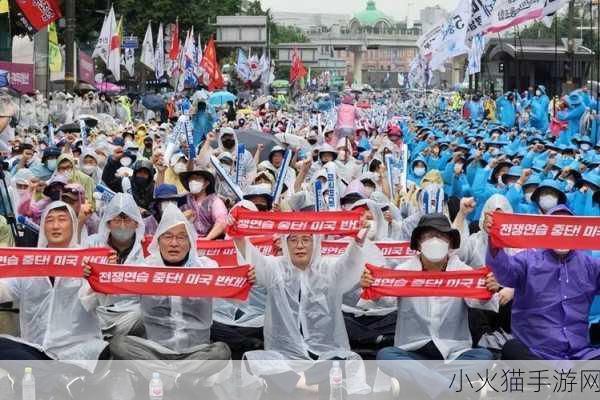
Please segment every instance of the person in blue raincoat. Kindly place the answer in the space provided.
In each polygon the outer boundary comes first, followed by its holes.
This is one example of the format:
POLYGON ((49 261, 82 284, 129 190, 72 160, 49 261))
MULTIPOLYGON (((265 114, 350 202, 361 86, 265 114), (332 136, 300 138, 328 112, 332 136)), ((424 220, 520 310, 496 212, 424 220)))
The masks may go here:
POLYGON ((471 189, 473 197, 475 197, 477 204, 475 211, 472 213, 471 220, 475 221, 479 220, 484 204, 488 198, 495 194, 500 194, 504 195, 506 191, 505 185, 502 179, 502 176, 507 173, 513 165, 509 161, 494 159, 492 159, 486 167, 479 170, 472 186, 471 189))
POLYGON ((571 198, 572 207, 575 214, 586 216, 600 216, 600 209, 598 201, 600 194, 600 175, 590 172, 589 172, 582 175, 576 186, 577 190, 573 192, 573 196, 571 198))
POLYGON ((213 130, 214 123, 217 121, 213 111, 205 101, 201 100, 196 100, 192 105, 190 112, 193 127, 194 145, 197 148, 209 132, 213 130))
POLYGON ((525 169, 515 184, 508 189, 506 196, 510 203, 515 213, 530 214, 538 214, 539 207, 533 202, 532 197, 534 191, 539 187, 541 180, 537 174, 530 174, 528 169, 525 169), (526 179, 523 179, 528 176, 530 176, 526 179))
POLYGON ((425 159, 421 156, 417 156, 412 162, 407 175, 407 180, 413 182, 418 186, 419 186, 423 176, 427 173, 428 169, 427 163, 425 159))
POLYGON ((557 114, 559 120, 568 122, 568 126, 567 131, 562 133, 559 140, 564 144, 570 144, 572 139, 577 135, 579 135, 580 129, 580 122, 581 118, 585 112, 586 108, 585 104, 584 104, 580 95, 576 93, 572 93, 568 98, 567 102, 569 106, 568 110, 562 111, 557 114))
POLYGON ((533 203, 538 206, 540 213, 545 214, 550 210, 560 204, 566 205, 567 199, 562 183, 554 179, 546 179, 540 183, 540 185, 536 188, 531 197, 533 203))
POLYGON ((549 120, 548 107, 549 101, 546 95, 542 93, 541 89, 538 89, 530 104, 531 108, 530 122, 532 127, 542 132, 542 133, 546 133, 548 129, 549 125, 549 120))
POLYGON ((512 92, 508 92, 503 96, 502 96, 496 101, 497 117, 502 125, 506 127, 510 128, 514 127, 516 119, 516 110, 514 102, 514 95, 512 92))
POLYGON ((438 111, 442 113, 446 112, 448 105, 448 103, 445 97, 441 96, 438 102, 438 111))
POLYGON ((484 111, 483 104, 479 96, 480 95, 473 95, 471 100, 468 104, 468 108, 470 116, 472 122, 481 122, 484 117, 484 111))

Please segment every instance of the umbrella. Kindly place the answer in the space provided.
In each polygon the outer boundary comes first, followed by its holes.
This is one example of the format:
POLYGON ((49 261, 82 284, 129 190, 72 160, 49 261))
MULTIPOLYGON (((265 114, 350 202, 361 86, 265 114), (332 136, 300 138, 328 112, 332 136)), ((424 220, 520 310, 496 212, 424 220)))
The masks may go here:
POLYGON ((306 148, 310 149, 311 146, 306 139, 300 136, 295 134, 285 133, 279 133, 275 135, 278 140, 289 145, 294 148, 306 148))
POLYGON ((112 93, 116 93, 122 91, 124 88, 115 84, 108 82, 103 82, 101 83, 97 83, 96 85, 97 89, 103 92, 112 93))
MULTIPOLYGON (((258 145, 263 143, 264 147, 260 155, 260 159, 267 159, 270 151, 275 145, 281 145, 280 141, 272 135, 263 133, 254 129, 237 129, 236 133, 239 144, 244 144, 247 150, 253 154, 256 150, 258 145)), ((217 147, 216 141, 212 147, 217 147)))
POLYGON ((162 96, 158 95, 147 95, 143 97, 142 101, 142 105, 148 109, 154 111, 159 111, 164 109, 165 108, 165 104, 163 99, 162 96))
POLYGON ((218 106, 226 104, 229 101, 234 101, 236 100, 236 96, 229 92, 225 91, 220 91, 212 94, 209 99, 209 104, 214 106, 218 106))

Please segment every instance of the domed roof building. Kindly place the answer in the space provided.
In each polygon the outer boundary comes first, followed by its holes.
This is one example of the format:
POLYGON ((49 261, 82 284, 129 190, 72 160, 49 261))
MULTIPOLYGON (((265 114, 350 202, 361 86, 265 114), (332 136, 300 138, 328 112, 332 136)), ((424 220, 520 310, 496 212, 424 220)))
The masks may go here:
POLYGON ((349 23, 350 31, 355 32, 363 28, 369 27, 381 31, 391 28, 395 25, 393 18, 389 17, 383 11, 376 9, 376 4, 374 0, 368 0, 367 2, 366 9, 355 14, 349 23))

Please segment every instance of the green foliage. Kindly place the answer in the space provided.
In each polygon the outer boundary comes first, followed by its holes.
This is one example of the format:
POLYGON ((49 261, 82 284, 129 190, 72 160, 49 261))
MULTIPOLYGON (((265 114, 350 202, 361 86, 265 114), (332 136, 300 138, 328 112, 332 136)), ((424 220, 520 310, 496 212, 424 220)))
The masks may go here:
POLYGON ((271 42, 275 45, 280 43, 299 42, 303 43, 308 42, 308 39, 300 29, 296 27, 279 25, 272 23, 271 26, 271 42))
POLYGON ((593 21, 594 29, 592 32, 589 28, 591 23, 589 9, 583 10, 583 19, 576 14, 571 24, 567 17, 562 15, 554 18, 552 25, 548 27, 541 22, 536 22, 519 31, 521 39, 555 39, 556 31, 558 24, 558 35, 559 41, 563 38, 567 38, 569 34, 569 29, 572 24, 574 27, 574 39, 583 38, 583 46, 591 49, 595 51, 599 51, 599 45, 597 35, 598 34, 597 21, 593 21), (583 30, 579 29, 583 26, 583 30))

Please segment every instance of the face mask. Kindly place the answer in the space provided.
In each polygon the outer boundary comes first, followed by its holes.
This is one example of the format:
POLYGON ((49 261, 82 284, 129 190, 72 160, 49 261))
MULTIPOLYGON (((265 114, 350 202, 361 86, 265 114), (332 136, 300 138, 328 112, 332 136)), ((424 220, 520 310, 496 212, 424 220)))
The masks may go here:
POLYGON ((497 156, 499 154, 500 150, 497 148, 493 148, 490 150, 490 154, 493 156, 497 156))
POLYGON ((421 177, 425 174, 426 170, 424 167, 415 167, 413 170, 415 176, 420 177, 421 177))
POLYGON ((48 170, 53 171, 56 169, 57 165, 57 160, 55 159, 50 159, 52 160, 47 160, 47 166, 48 170))
POLYGON ((315 139, 308 139, 308 143, 311 145, 315 145, 317 142, 317 140, 315 139))
POLYGON ((88 164, 84 164, 81 168, 84 173, 89 176, 90 174, 91 176, 96 169, 96 166, 88 164))
POLYGON ((166 209, 170 204, 177 205, 177 203, 172 201, 165 201, 160 203, 160 209, 162 213, 164 213, 166 209))
POLYGON ((583 144, 581 144, 580 148, 582 148, 580 149, 584 151, 588 151, 592 148, 591 147, 589 144, 585 143, 583 144))
POLYGON ((233 139, 225 139, 227 140, 222 140, 222 144, 224 148, 230 149, 234 147, 235 145, 235 140, 233 139))
POLYGON ((432 262, 438 262, 444 259, 448 255, 449 247, 449 243, 441 239, 437 238, 431 238, 421 243, 421 252, 426 259, 432 262))
POLYGON ((574 188, 575 184, 575 182, 571 180, 567 180, 566 183, 566 191, 570 191, 574 188))
POLYGON ((135 229, 120 228, 116 228, 111 230, 111 236, 116 240, 120 242, 128 241, 129 240, 135 235, 136 231, 135 229))
POLYGON ((463 165, 461 164, 455 164, 454 167, 454 173, 457 174, 461 173, 463 168, 463 165))
POLYGON ((120 164, 124 167, 129 167, 132 163, 132 159, 128 157, 123 157, 122 159, 121 157, 120 164))
POLYGON ((541 91, 538 90, 535 92, 536 96, 541 96, 541 91))
POLYGON ((136 187, 143 187, 149 183, 150 179, 145 177, 137 176, 133 179, 136 187))
POLYGON ((500 188, 505 188, 506 186, 504 182, 502 180, 502 176, 499 176, 497 182, 497 187, 500 188))
POLYGON ((368 198, 370 198, 374 190, 372 187, 366 186, 365 185, 364 192, 365 196, 368 198))
POLYGON ((345 150, 342 150, 338 151, 338 159, 341 161, 345 161, 347 156, 346 152, 345 150))
POLYGON ((180 174, 187 171, 187 164, 185 163, 178 162, 173 168, 173 169, 176 174, 180 174))
POLYGON ((558 199, 553 195, 544 195, 539 197, 539 204, 540 208, 544 211, 547 211, 557 206, 558 202, 558 199))
POLYGON ((204 190, 205 186, 206 185, 202 182, 198 181, 190 181, 189 184, 189 188, 191 193, 196 194, 200 193, 204 190))
POLYGON ((528 192, 530 193, 525 193, 525 199, 527 203, 531 203, 532 201, 531 199, 533 192, 528 192))

